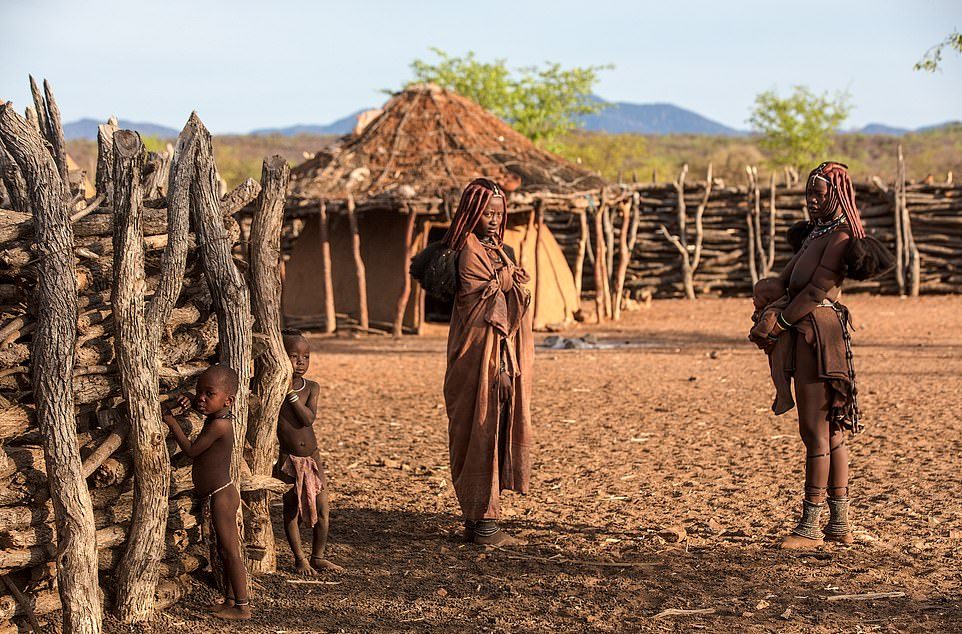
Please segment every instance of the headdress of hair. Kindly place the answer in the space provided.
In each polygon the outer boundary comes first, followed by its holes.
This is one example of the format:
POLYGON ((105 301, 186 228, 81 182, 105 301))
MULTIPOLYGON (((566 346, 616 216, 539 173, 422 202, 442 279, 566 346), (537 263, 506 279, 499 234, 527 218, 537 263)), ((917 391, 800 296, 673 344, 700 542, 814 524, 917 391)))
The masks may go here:
POLYGON ((828 198, 826 202, 829 209, 835 209, 836 205, 840 205, 851 229, 854 238, 861 239, 865 237, 865 232, 856 203, 854 188, 846 165, 836 162, 827 161, 822 163, 811 172, 806 187, 811 188, 816 180, 822 180, 828 184, 828 198))
MULTIPOLYGON (((443 241, 447 247, 456 251, 462 248, 468 236, 473 232, 485 209, 492 199, 499 197, 504 201, 506 209, 507 200, 503 190, 498 184, 488 178, 478 178, 473 180, 467 185, 462 193, 455 215, 443 241)), ((500 227, 498 235, 499 243, 503 238, 506 221, 506 213, 500 227)))

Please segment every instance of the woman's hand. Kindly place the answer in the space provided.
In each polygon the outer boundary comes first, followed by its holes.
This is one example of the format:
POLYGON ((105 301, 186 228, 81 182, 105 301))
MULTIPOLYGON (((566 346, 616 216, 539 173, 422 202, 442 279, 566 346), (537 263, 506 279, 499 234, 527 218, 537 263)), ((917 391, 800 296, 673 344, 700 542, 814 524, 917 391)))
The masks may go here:
POLYGON ((526 284, 530 283, 531 279, 530 275, 528 274, 526 270, 520 267, 515 267, 514 272, 514 281, 519 284, 526 284))

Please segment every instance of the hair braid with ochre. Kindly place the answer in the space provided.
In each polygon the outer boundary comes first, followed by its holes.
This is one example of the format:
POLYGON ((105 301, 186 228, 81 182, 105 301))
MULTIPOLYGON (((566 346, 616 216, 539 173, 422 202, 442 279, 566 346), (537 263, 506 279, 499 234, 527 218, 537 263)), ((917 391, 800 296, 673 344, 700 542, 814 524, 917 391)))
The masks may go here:
POLYGON ((827 208, 834 210, 837 205, 841 206, 854 238, 861 239, 865 237, 865 232, 856 203, 854 188, 846 165, 836 162, 828 161, 822 163, 810 173, 807 183, 807 188, 811 188, 816 178, 820 178, 826 181, 829 186, 827 208))

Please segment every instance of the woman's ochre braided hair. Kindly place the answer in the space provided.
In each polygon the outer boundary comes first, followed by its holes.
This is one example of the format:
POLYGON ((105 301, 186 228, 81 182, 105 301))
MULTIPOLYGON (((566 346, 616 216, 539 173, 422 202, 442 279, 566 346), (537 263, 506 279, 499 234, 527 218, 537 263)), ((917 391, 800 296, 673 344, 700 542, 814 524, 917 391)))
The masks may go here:
MULTIPOLYGON (((495 197, 501 197, 507 207, 507 200, 503 190, 498 184, 488 178, 478 178, 471 181, 464 189, 451 225, 443 239, 443 243, 449 248, 456 251, 463 247, 468 235, 474 230, 490 200, 495 197)), ((507 215, 505 214, 499 233, 499 241, 503 238, 507 215)))
POLYGON ((828 209, 835 209, 836 205, 841 205, 854 238, 861 239, 865 237, 865 232, 856 203, 854 187, 847 171, 847 166, 837 162, 828 161, 822 163, 810 173, 807 183, 807 187, 811 188, 816 179, 823 179, 828 185, 828 209))

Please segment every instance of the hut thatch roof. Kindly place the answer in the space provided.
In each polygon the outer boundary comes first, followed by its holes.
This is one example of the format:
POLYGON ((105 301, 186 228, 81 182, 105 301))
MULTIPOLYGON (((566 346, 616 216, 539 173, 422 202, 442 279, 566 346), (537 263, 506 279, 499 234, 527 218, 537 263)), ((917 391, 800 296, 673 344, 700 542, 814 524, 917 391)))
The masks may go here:
POLYGON ((383 112, 360 132, 329 152, 322 152, 294 169, 289 201, 295 207, 315 204, 319 199, 336 200, 352 195, 360 202, 411 203, 420 200, 438 199, 456 202, 462 187, 474 177, 485 176, 502 183, 506 189, 537 196, 566 197, 586 192, 596 192, 607 184, 602 178, 537 146, 497 117, 472 101, 453 92, 431 84, 419 84, 395 95, 383 108, 383 112))

